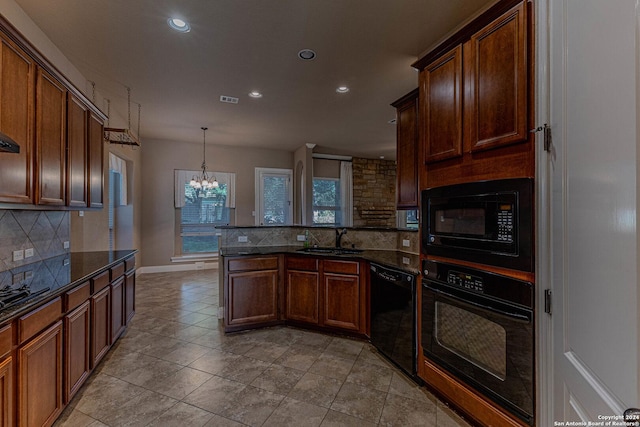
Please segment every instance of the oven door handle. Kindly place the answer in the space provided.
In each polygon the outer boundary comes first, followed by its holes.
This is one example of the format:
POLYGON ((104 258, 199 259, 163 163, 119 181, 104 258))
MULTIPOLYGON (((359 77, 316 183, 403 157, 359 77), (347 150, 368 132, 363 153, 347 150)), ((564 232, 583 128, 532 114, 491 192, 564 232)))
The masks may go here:
POLYGON ((436 293, 455 300, 462 303, 471 305, 478 308, 496 313, 512 319, 515 319, 527 322, 531 322, 532 318, 531 317, 523 314, 505 311, 494 306, 490 305, 481 304, 477 302, 468 300, 462 300, 456 296, 438 289, 436 289, 427 285, 423 285, 430 291, 436 293))

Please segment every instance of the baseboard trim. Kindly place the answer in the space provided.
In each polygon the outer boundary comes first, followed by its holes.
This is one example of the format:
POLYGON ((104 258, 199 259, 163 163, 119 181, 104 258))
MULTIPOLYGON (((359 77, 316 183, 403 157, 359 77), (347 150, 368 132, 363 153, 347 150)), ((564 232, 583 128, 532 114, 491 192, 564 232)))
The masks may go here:
POLYGON ((136 271, 141 274, 146 273, 176 272, 181 271, 188 271, 210 269, 217 270, 219 265, 217 261, 209 263, 203 262, 183 263, 176 265, 149 266, 139 267, 136 271))

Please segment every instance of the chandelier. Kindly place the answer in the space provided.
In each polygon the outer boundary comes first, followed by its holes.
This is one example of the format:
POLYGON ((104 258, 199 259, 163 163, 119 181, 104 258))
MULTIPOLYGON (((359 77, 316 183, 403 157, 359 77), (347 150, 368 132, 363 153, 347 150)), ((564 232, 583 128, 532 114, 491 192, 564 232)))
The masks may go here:
POLYGON ((203 131, 203 161, 201 166, 202 172, 200 176, 194 175, 191 180, 189 184, 192 187, 196 189, 209 189, 214 188, 219 186, 219 185, 215 177, 213 177, 213 181, 211 181, 206 171, 207 168, 205 160, 206 158, 206 133, 207 127, 200 127, 203 131))

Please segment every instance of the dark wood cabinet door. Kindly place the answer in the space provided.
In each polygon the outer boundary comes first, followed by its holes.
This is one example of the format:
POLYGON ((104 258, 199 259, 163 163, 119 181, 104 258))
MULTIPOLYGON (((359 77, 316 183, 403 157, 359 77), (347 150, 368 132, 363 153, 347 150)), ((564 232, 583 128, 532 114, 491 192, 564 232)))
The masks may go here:
POLYGON ((67 106, 68 151, 67 184, 67 205, 74 207, 87 207, 87 192, 88 186, 87 173, 88 169, 87 165, 88 159, 88 114, 87 107, 79 100, 73 96, 69 96, 67 106))
POLYGON ((111 284, 111 343, 114 343, 124 330, 126 325, 125 308, 125 298, 124 277, 120 277, 111 284))
POLYGON ((418 93, 416 91, 411 93, 409 97, 398 104, 394 104, 396 108, 397 142, 397 154, 396 158, 397 170, 396 203, 397 207, 407 209, 418 208, 418 168, 419 164, 418 157, 418 93))
POLYGON ((258 324, 278 320, 278 270, 255 271, 232 273, 228 273, 228 289, 226 314, 227 325, 258 324))
POLYGON ((462 136, 463 132, 462 119, 462 103, 463 99, 462 88, 462 46, 458 46, 434 61, 420 72, 420 90, 422 127, 422 144, 424 155, 424 162, 429 163, 457 157, 462 155, 462 136))
POLYGON ((55 79, 42 69, 38 69, 36 87, 36 151, 37 155, 36 168, 36 204, 45 205, 65 205, 66 157, 66 106, 67 90, 55 79))
POLYGON ((287 272, 285 312, 287 320, 293 320, 313 324, 318 324, 319 318, 319 289, 320 281, 318 272, 289 270, 287 272))
POLYGON ((19 426, 51 426, 62 410, 63 403, 62 374, 63 367, 62 352, 62 321, 60 320, 52 326, 18 349, 17 353, 18 367, 18 390, 19 426))
POLYGON ((8 357, 0 363, 0 426, 5 427, 10 427, 14 425, 14 408, 13 404, 14 400, 13 371, 13 357, 8 357))
POLYGON ((65 351, 64 360, 65 382, 65 403, 70 402, 73 397, 89 376, 90 368, 90 302, 87 300, 70 313, 64 317, 64 347, 65 351))
POLYGON ((111 311, 110 296, 111 288, 108 286, 91 297, 91 356, 92 368, 96 366, 109 349, 111 344, 111 336, 110 332, 111 320, 110 309, 111 311))
POLYGON ((465 116, 468 126, 470 151, 479 151, 528 140, 527 123, 527 90, 528 86, 527 57, 527 35, 526 6, 523 2, 518 5, 473 35, 464 47, 464 58, 466 92, 465 105, 465 116))
POLYGON ((103 122, 99 117, 90 112, 89 116, 88 133, 89 161, 88 166, 89 188, 89 206, 93 208, 103 208, 103 202, 104 168, 104 152, 103 143, 104 139, 103 122))
POLYGON ((322 324, 326 326, 334 327, 346 330, 356 331, 360 331, 361 327, 361 307, 360 300, 361 296, 360 279, 358 275, 344 275, 324 272, 324 306, 322 324))
POLYGON ((29 56, 11 41, 0 35, 0 131, 15 141, 20 147, 20 153, 0 152, 0 202, 21 203, 33 203, 33 184, 32 180, 33 162, 34 89, 35 85, 35 65, 29 56))
POLYGON ((135 271, 133 271, 126 274, 125 279, 125 323, 128 324, 132 319, 135 313, 135 271))

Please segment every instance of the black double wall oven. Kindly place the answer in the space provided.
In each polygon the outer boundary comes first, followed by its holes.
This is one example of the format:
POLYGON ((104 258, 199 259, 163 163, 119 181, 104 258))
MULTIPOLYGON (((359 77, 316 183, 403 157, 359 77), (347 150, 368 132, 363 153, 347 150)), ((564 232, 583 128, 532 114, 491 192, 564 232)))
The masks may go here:
POLYGON ((534 288, 532 283, 507 275, 498 274, 484 269, 483 265, 529 272, 533 272, 533 182, 531 178, 476 182, 424 190, 422 197, 422 235, 423 251, 428 257, 423 261, 421 345, 424 356, 513 415, 531 425, 534 421, 534 288))

